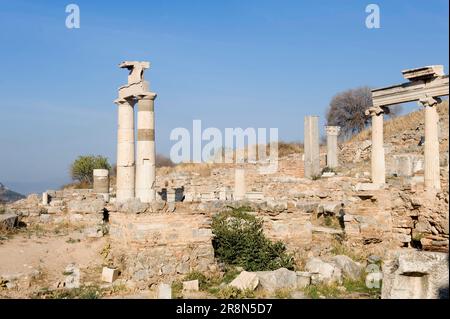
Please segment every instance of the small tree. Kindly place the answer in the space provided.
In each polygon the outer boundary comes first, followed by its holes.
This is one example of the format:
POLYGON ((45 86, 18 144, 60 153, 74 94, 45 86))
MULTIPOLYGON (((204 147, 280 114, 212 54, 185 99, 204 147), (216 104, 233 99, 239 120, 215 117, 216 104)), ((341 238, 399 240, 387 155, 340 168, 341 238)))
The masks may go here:
MULTIPOLYGON (((358 133, 365 129, 370 123, 370 117, 365 116, 365 111, 372 106, 372 101, 371 88, 367 87, 352 89, 339 93, 332 98, 326 115, 327 121, 327 125, 334 126, 341 126, 341 135, 344 139, 349 138, 353 135, 358 133)), ((400 104, 396 106, 391 108, 390 109, 389 117, 393 117, 400 113, 402 108, 400 104)))
POLYGON ((280 241, 272 242, 264 236, 262 228, 263 224, 262 219, 256 217, 246 212, 248 208, 243 207, 220 213, 213 217, 212 227, 212 231, 215 236, 213 242, 216 257, 221 261, 229 265, 239 266, 248 271, 253 271, 274 270, 283 267, 293 270, 293 258, 286 251, 284 244, 280 241))
POLYGON ((108 162, 107 158, 99 155, 96 156, 90 155, 86 156, 80 156, 71 164, 70 170, 71 178, 75 181, 82 183, 93 184, 93 169, 106 169, 110 170, 112 168, 108 162))

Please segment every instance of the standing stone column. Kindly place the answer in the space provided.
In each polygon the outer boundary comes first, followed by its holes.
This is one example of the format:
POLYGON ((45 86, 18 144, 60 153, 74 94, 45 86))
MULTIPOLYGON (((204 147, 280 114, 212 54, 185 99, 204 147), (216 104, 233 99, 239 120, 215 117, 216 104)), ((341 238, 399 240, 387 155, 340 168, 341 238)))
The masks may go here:
POLYGON ((93 172, 93 192, 97 194, 102 195, 107 202, 109 199, 109 171, 106 169, 94 169, 93 172))
POLYGON ((383 118, 384 110, 380 107, 371 107, 366 111, 366 115, 371 116, 372 124, 372 138, 371 161, 371 173, 372 183, 377 184, 385 184, 385 158, 383 140, 383 118))
POLYGON ((335 168, 339 166, 338 159, 338 152, 337 135, 338 137, 340 131, 340 127, 338 126, 326 126, 327 142, 327 167, 331 168, 335 168))
POLYGON ((438 126, 439 117, 436 108, 436 106, 440 100, 438 98, 426 97, 419 100, 425 109, 425 134, 424 157, 424 173, 425 189, 430 192, 437 192, 441 190, 440 179, 440 172, 439 149, 438 126))
POLYGON ((134 131, 134 100, 130 99, 119 99, 114 102, 118 105, 118 133, 117 156, 117 186, 116 195, 117 201, 122 202, 135 197, 135 159, 134 155, 135 150, 134 131))
POLYGON ((319 141, 319 126, 318 124, 319 120, 319 116, 306 116, 304 119, 304 170, 306 178, 311 178, 316 177, 320 175, 320 164, 319 141))
POLYGON ((137 140, 136 163, 136 198, 139 198, 141 202, 146 203, 154 201, 156 197, 155 185, 156 181, 156 167, 155 161, 156 157, 155 146, 155 132, 154 101, 156 97, 155 93, 149 92, 138 96, 137 129, 137 140))
POLYGON ((234 192, 233 196, 234 200, 242 200, 245 198, 246 190, 245 173, 245 169, 241 168, 236 168, 235 171, 235 183, 234 192))

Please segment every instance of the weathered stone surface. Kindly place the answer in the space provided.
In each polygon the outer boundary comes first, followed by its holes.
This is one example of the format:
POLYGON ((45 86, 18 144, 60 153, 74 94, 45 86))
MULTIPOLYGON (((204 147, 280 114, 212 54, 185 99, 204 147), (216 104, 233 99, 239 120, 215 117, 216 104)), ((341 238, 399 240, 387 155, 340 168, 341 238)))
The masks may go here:
POLYGON ((190 281, 184 281, 183 284, 183 291, 199 291, 199 281, 197 280, 192 280, 190 281))
POLYGON ((64 273, 66 276, 64 282, 64 287, 70 289, 75 288, 79 288, 80 286, 80 269, 74 264, 69 264, 65 269, 64 273))
POLYGON ((332 258, 332 262, 339 268, 344 276, 353 280, 356 280, 360 278, 362 274, 363 268, 361 264, 355 262, 350 258, 348 256, 342 255, 337 255, 332 258))
POLYGON ((384 188, 384 186, 383 184, 369 183, 359 183, 355 186, 355 190, 358 191, 376 191, 384 188))
POLYGON ((308 272, 304 272, 298 271, 296 272, 297 276, 297 289, 301 289, 306 287, 310 285, 311 284, 311 280, 312 274, 308 272))
POLYGON ((448 253, 428 252, 412 250, 397 250, 399 251, 390 252, 388 258, 383 265, 383 272, 382 295, 382 299, 427 299, 448 298, 449 280, 448 253))
POLYGON ((142 203, 139 199, 135 198, 131 199, 129 199, 120 204, 118 208, 118 211, 123 213, 138 214, 147 212, 148 209, 149 211, 149 204, 145 203, 142 203))
POLYGON ((118 269, 115 268, 103 267, 101 279, 103 281, 110 283, 114 282, 118 277, 119 273, 118 269))
POLYGON ((12 229, 17 225, 18 221, 18 217, 16 214, 12 213, 8 213, 4 214, 0 214, 0 229, 8 230, 12 229))
POLYGON ((158 285, 158 299, 172 299, 172 290, 171 285, 162 283, 158 285))
POLYGON ((255 290, 259 283, 259 279, 257 274, 252 272, 242 271, 229 285, 238 289, 243 290, 255 290))
POLYGON ((274 271, 260 271, 255 273, 259 279, 259 288, 269 291, 275 291, 275 290, 288 288, 295 289, 297 286, 297 276, 296 272, 289 270, 285 268, 281 268, 274 271))
POLYGON ((342 282, 342 273, 340 269, 336 266, 334 264, 325 262, 318 258, 313 257, 308 260, 305 266, 305 269, 310 272, 319 274, 317 278, 319 282, 329 283, 336 282, 342 282))
POLYGON ((82 200, 73 200, 69 201, 67 205, 68 211, 70 213, 102 213, 105 206, 105 201, 102 199, 86 199, 82 200))

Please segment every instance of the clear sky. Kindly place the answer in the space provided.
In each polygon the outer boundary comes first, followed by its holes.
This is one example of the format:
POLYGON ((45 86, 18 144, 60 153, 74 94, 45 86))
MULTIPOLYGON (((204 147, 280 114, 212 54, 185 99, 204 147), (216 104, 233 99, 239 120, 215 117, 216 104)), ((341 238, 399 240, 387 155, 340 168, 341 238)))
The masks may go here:
POLYGON ((193 119, 201 119, 203 127, 278 127, 280 139, 287 141, 303 140, 303 116, 313 114, 323 117, 331 98, 339 91, 365 85, 380 87, 402 82, 401 69, 443 63, 448 74, 449 5, 447 0, 386 1, 214 0, 93 1, 72 0, 80 7, 81 29, 69 29, 65 27, 67 1, 0 0, 0 64, 0 181, 18 192, 42 191, 69 182, 68 167, 77 156, 83 154, 102 154, 115 163, 117 110, 113 102, 117 95, 117 88, 126 82, 127 72, 118 68, 118 63, 124 60, 147 60, 153 64, 146 74, 152 90, 158 94, 155 107, 157 152, 168 155, 173 142, 169 140, 170 131, 176 127, 191 128, 193 119), (381 10, 381 29, 369 29, 365 27, 366 5, 377 3, 381 10))

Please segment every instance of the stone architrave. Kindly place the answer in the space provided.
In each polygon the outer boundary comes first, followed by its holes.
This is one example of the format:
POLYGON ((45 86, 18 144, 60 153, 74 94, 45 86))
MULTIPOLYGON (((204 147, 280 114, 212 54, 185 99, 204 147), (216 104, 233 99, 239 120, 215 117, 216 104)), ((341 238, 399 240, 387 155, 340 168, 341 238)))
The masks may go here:
POLYGON ((319 176, 321 172, 320 169, 319 137, 319 126, 318 124, 319 120, 319 116, 306 116, 304 119, 304 170, 306 178, 313 178, 319 176))
MULTIPOLYGON (((441 189, 440 182, 439 151, 438 122, 438 117, 435 106, 439 103, 439 96, 449 96, 449 76, 444 74, 444 70, 442 65, 434 65, 405 70, 401 73, 409 82, 397 85, 372 90, 372 96, 373 108, 377 109, 391 105, 408 102, 419 101, 425 109, 425 157, 424 161, 425 175, 425 189, 431 193, 435 193, 441 189)), ((372 179, 377 174, 373 169, 378 169, 377 164, 379 158, 372 157, 372 179)), ((374 119, 373 111, 371 112, 372 120, 374 119)), ((383 155, 383 164, 384 162, 384 153, 383 155)))

